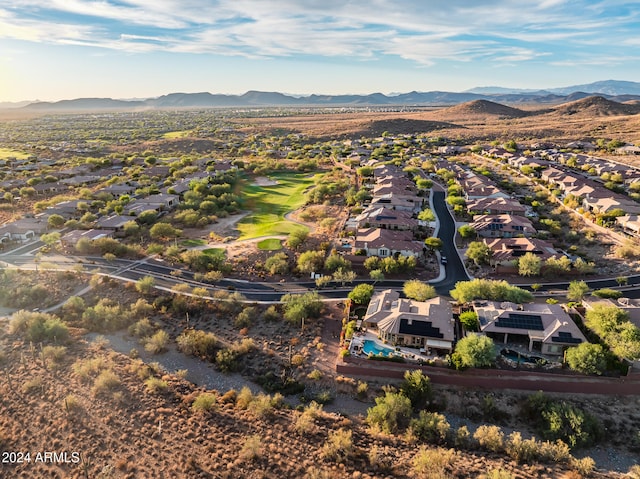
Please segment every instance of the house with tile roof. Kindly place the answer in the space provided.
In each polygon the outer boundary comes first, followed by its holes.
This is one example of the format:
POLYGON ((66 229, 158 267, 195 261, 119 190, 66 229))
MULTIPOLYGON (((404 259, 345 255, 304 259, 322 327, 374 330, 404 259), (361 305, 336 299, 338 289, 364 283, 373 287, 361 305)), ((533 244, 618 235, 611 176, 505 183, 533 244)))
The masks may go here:
POLYGON ((521 305, 508 302, 475 301, 472 306, 478 317, 482 333, 504 343, 512 342, 525 344, 529 351, 539 351, 543 354, 561 356, 565 349, 588 341, 584 335, 563 308, 559 304, 534 303, 521 305))
POLYGON ((442 297, 438 297, 422 302, 404 298, 400 298, 399 292, 392 290, 386 290, 373 294, 362 324, 370 330, 376 331, 381 339, 394 345, 398 345, 435 350, 441 353, 449 353, 453 350, 454 334, 454 321, 451 304, 442 297))

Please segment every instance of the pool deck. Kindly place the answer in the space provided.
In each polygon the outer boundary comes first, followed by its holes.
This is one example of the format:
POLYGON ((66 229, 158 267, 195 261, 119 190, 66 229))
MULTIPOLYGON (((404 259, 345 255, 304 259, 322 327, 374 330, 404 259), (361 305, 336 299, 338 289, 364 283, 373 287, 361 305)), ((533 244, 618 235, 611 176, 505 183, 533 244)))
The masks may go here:
POLYGON ((366 331, 364 332, 356 332, 351 340, 349 348, 350 354, 355 357, 364 358, 368 358, 367 354, 362 352, 362 348, 364 341, 368 340, 374 342, 377 347, 388 349, 394 351, 396 356, 401 357, 406 360, 414 362, 425 361, 441 358, 440 356, 420 353, 419 349, 400 346, 395 346, 383 343, 374 332, 366 331))

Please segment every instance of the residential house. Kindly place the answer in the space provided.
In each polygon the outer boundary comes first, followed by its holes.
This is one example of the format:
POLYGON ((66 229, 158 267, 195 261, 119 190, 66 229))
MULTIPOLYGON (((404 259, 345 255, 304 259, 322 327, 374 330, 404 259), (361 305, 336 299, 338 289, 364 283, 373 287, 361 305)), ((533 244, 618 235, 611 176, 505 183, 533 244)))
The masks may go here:
POLYGON ((544 261, 552 257, 557 257, 561 254, 554 248, 552 244, 546 241, 534 238, 500 238, 502 239, 484 240, 492 252, 490 263, 493 267, 513 267, 518 258, 528 253, 532 253, 544 261))
POLYGON ((454 321, 451 304, 442 298, 438 297, 423 302, 402 298, 397 291, 387 290, 373 294, 362 324, 369 329, 377 332, 381 339, 395 345, 400 345, 419 348, 427 350, 436 350, 441 353, 449 353, 453 350, 454 334, 454 321))
POLYGON ((113 231, 109 230, 101 229, 92 229, 88 230, 73 230, 65 234, 61 239, 62 244, 67 247, 75 247, 79 240, 84 238, 92 241, 103 238, 109 238, 113 237, 113 231))
POLYGON ((398 255, 401 256, 419 256, 423 254, 425 246, 421 242, 413 240, 413 234, 409 231, 394 231, 386 229, 376 228, 370 228, 366 229, 358 229, 354 240, 352 251, 356 253, 364 250, 367 256, 389 257, 398 255))
POLYGON ((413 218, 411 213, 400 210, 394 210, 383 207, 369 207, 356 217, 357 227, 362 229, 371 227, 376 228, 380 228, 392 230, 406 230, 415 231, 418 227, 418 220, 413 218))
POLYGON ((475 301, 472 306, 478 317, 481 332, 504 343, 512 342, 526 344, 529 351, 539 351, 543 354, 561 356, 565 349, 588 341, 577 326, 561 306, 557 304, 535 303, 520 305, 508 302, 475 301))
POLYGON ((485 214, 500 214, 523 215, 525 214, 526 208, 516 200, 509 198, 482 198, 466 202, 467 209, 470 213, 485 214))
POLYGON ((609 213, 615 210, 621 210, 626 213, 635 215, 640 213, 640 205, 632 200, 627 198, 611 194, 606 197, 590 197, 584 198, 582 204, 585 210, 591 211, 595 213, 609 213))
POLYGON ((100 229, 105 230, 109 230, 113 232, 114 236, 124 236, 124 227, 128 222, 132 221, 131 216, 117 215, 113 215, 106 217, 100 217, 96 222, 96 226, 100 229))
POLYGON ((531 221, 525 217, 512 215, 475 215, 470 225, 480 237, 489 237, 510 238, 518 236, 529 237, 537 233, 531 221))
POLYGON ((640 236, 640 216, 636 214, 637 215, 627 215, 621 216, 616 218, 616 221, 621 228, 627 233, 634 236, 640 236))
POLYGON ((411 213, 418 213, 421 209, 421 202, 417 203, 398 196, 392 193, 384 195, 380 195, 373 197, 370 203, 370 207, 382 207, 390 209, 405 211, 411 213))

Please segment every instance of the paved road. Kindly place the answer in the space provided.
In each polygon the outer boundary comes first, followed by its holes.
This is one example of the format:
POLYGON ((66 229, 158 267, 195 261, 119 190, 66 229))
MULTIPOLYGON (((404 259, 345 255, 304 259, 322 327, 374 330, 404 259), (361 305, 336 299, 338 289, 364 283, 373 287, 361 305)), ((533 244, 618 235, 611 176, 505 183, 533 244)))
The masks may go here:
POLYGON ((458 254, 455 244, 454 239, 456 232, 456 224, 447 207, 445 200, 445 192, 433 190, 432 207, 434 212, 438 217, 440 226, 438 232, 438 236, 443 242, 441 253, 447 257, 447 263, 445 267, 446 275, 445 279, 437 283, 432 283, 436 290, 439 294, 448 296, 451 289, 453 289, 458 281, 466 281, 470 279, 458 254))

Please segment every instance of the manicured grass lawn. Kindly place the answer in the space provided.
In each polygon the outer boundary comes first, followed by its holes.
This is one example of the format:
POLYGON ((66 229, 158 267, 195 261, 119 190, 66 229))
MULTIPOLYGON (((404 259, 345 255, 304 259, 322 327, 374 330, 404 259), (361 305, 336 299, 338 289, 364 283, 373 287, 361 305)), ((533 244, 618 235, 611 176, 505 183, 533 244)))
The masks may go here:
POLYGON ((5 159, 11 157, 13 157, 17 159, 25 159, 29 157, 29 154, 20 151, 7 148, 0 148, 0 159, 5 159))
POLYGON ((206 244, 207 243, 205 240, 201 239, 186 239, 182 241, 181 240, 180 245, 183 246, 188 247, 201 246, 206 244))
POLYGON ((263 187, 252 184, 250 179, 245 179, 241 190, 245 209, 252 210, 251 214, 242 219, 237 225, 240 232, 240 239, 248 239, 262 236, 275 235, 287 235, 296 230, 308 230, 304 226, 285 220, 284 216, 288 213, 297 209, 305 203, 304 191, 314 183, 313 178, 309 173, 297 173, 287 172, 268 175, 271 180, 278 181, 277 185, 263 187))
POLYGON ((282 249, 282 243, 280 239, 272 238, 268 238, 258 242, 257 245, 258 249, 265 251, 274 251, 282 249))

